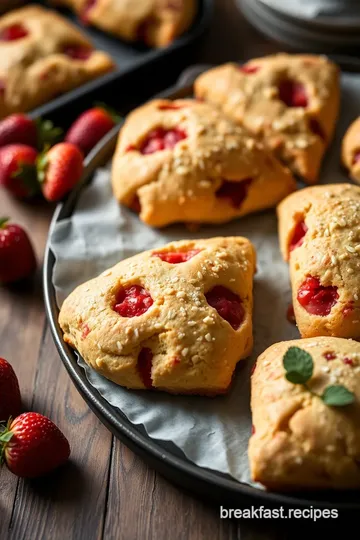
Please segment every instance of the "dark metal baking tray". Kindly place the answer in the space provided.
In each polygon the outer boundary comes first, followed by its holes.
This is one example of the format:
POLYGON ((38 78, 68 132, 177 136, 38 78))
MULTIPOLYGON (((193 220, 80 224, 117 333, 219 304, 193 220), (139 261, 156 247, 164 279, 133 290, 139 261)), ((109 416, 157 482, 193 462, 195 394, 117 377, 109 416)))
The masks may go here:
MULTIPOLYGON (((198 0, 198 13, 191 28, 166 48, 157 49, 149 48, 140 44, 127 43, 92 27, 85 27, 80 24, 75 15, 68 10, 56 9, 87 34, 97 48, 107 51, 112 55, 118 65, 117 70, 79 87, 37 108, 29 114, 33 117, 45 116, 61 126, 66 128, 79 113, 92 106, 94 102, 101 101, 118 110, 124 96, 128 95, 130 88, 135 102, 144 100, 174 82, 179 74, 191 60, 191 53, 208 26, 212 16, 214 0, 198 0)), ((44 0, 33 3, 46 4, 44 0)))
MULTIPOLYGON (((172 444, 152 439, 148 436, 142 426, 133 425, 120 410, 110 405, 88 381, 84 371, 78 364, 76 354, 62 339, 62 332, 58 323, 58 310, 52 280, 52 276, 55 260, 48 243, 45 254, 43 281, 46 312, 53 338, 62 361, 76 387, 89 406, 109 430, 126 445, 139 455, 151 466, 175 483, 206 499, 223 505, 231 503, 232 508, 266 505, 266 508, 274 507, 319 508, 337 508, 342 516, 350 511, 360 511, 360 492, 278 493, 268 492, 239 482, 228 476, 198 466, 188 460, 181 451, 172 444)), ((71 216, 81 192, 91 180, 96 169, 106 163, 114 150, 121 124, 113 129, 92 151, 86 159, 86 168, 83 180, 64 202, 59 204, 54 214, 50 230, 61 220, 71 216)), ((190 96, 192 92, 192 81, 206 66, 194 66, 185 71, 179 80, 179 84, 163 92, 158 96, 173 99, 190 96)), ((351 64, 347 58, 346 69, 360 69, 358 64, 351 64)))

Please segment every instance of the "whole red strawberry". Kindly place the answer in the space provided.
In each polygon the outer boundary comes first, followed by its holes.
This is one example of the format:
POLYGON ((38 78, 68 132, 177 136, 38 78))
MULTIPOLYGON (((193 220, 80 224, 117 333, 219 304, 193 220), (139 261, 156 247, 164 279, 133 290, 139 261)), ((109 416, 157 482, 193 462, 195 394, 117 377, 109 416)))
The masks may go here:
POLYGON ((78 146, 86 156, 90 151, 100 140, 104 136, 113 128, 119 119, 116 114, 101 107, 96 107, 86 111, 79 116, 71 126, 65 136, 65 141, 69 142, 78 146))
POLYGON ((5 462, 10 471, 18 476, 26 478, 33 478, 44 475, 48 473, 66 462, 70 455, 70 449, 69 442, 56 425, 50 419, 36 412, 28 412, 20 415, 12 421, 9 421, 7 426, 0 435, 0 441, 2 458, 5 462))
POLYGON ((34 120, 22 113, 15 113, 0 121, 0 147, 1 147, 11 144, 22 144, 36 148, 42 149, 46 145, 52 145, 59 141, 63 131, 60 128, 54 127, 53 123, 49 120, 38 119, 34 120))
POLYGON ((0 147, 15 143, 24 144, 36 148, 37 146, 37 127, 35 121, 24 114, 20 113, 16 113, 9 116, 0 122, 0 147))
POLYGON ((32 245, 26 232, 18 225, 9 223, 7 218, 0 218, 0 283, 6 284, 21 280, 33 273, 36 268, 36 259, 32 245))
POLYGON ((38 154, 36 150, 29 146, 21 144, 12 144, 0 148, 0 184, 6 188, 14 195, 20 198, 26 198, 35 195, 39 190, 39 186, 37 178, 36 162, 38 154))
POLYGON ((53 147, 46 153, 41 156, 38 161, 39 179, 44 197, 50 201, 57 201, 61 199, 75 186, 82 176, 83 168, 83 155, 76 145, 68 143, 59 143, 53 147))
POLYGON ((21 411, 21 396, 17 377, 11 365, 4 359, 0 357, 0 422, 7 422, 9 418, 17 416, 21 411))

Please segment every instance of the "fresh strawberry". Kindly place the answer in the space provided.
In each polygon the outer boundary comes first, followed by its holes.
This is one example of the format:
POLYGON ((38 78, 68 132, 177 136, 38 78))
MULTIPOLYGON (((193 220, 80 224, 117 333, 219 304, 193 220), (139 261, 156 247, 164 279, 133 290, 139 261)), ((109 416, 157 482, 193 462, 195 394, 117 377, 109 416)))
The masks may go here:
MULTIPOLYGON (((27 234, 19 225, 9 224, 7 218, 0 219, 0 283, 7 284, 21 280, 33 273, 36 268, 36 259, 32 245, 27 234)), ((0 396, 1 399, 1 391, 0 396)))
POLYGON ((78 147, 72 144, 66 142, 57 144, 39 158, 38 163, 39 179, 44 197, 50 201, 58 201, 72 189, 81 178, 83 170, 83 156, 78 147))
POLYGON ((70 454, 70 449, 69 442, 56 425, 46 417, 36 412, 28 412, 22 414, 13 420, 9 421, 7 426, 0 435, 0 444, 2 460, 4 460, 9 470, 18 476, 26 478, 33 478, 44 475, 66 462, 70 454))
POLYGON ((26 115, 21 113, 17 113, 9 116, 0 122, 0 147, 15 143, 27 145, 36 148, 37 146, 37 130, 36 123, 26 115))
POLYGON ((115 125, 119 121, 119 117, 111 111, 105 108, 100 107, 96 107, 83 112, 71 126, 65 136, 65 141, 72 143, 78 146, 86 156, 94 146, 99 142, 101 138, 109 132, 115 125))
POLYGON ((37 178, 36 162, 38 154, 34 148, 21 144, 12 144, 0 148, 0 184, 9 190, 15 196, 21 198, 27 198, 33 196, 40 190, 37 178))
POLYGON ((50 120, 43 120, 41 119, 33 120, 25 114, 19 113, 15 113, 0 121, 0 147, 1 147, 11 144, 22 144, 41 149, 46 145, 51 145, 57 143, 62 134, 62 130, 60 128, 56 128, 50 120))
POLYGON ((16 417, 21 411, 21 396, 17 377, 11 365, 4 359, 0 357, 0 422, 7 422, 10 417, 16 417))

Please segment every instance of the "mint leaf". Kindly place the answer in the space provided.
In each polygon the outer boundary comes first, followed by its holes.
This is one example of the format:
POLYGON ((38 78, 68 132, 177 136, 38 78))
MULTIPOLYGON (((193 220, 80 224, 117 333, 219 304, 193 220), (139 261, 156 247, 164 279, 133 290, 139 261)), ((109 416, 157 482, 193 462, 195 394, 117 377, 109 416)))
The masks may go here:
POLYGON ((293 346, 288 349, 283 358, 283 365, 285 369, 286 373, 286 379, 295 384, 304 384, 312 377, 313 373, 314 366, 313 361, 311 355, 302 349, 293 346))
POLYGON ((326 405, 330 406, 334 406, 336 407, 349 405, 355 402, 355 397, 354 393, 350 391, 345 387, 341 385, 333 385, 335 386, 330 386, 326 388, 321 398, 326 405))

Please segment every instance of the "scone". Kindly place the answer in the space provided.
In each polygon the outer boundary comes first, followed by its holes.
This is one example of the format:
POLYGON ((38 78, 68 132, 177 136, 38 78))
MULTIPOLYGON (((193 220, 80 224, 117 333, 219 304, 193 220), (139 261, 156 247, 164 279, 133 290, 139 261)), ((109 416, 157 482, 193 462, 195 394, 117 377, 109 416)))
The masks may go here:
POLYGON ((168 45, 177 37, 186 31, 192 23, 195 17, 197 9, 197 0, 174 0, 168 1, 158 0, 52 0, 53 4, 67 6, 78 14, 83 23, 93 25, 120 38, 130 41, 142 40, 150 47, 163 47, 168 45))
POLYGON ((114 194, 118 201, 140 212, 140 219, 153 227, 161 227, 176 222, 207 223, 221 223, 253 212, 272 207, 295 189, 296 185, 292 176, 274 157, 242 129, 211 105, 189 99, 173 101, 155 100, 131 112, 120 133, 112 167, 112 182, 114 194))
POLYGON ((251 382, 251 404, 253 419, 253 433, 249 445, 249 458, 253 480, 264 484, 267 488, 276 490, 325 489, 355 489, 360 487, 360 344, 351 340, 325 337, 283 342, 273 345, 259 357, 251 382), (313 357, 314 371, 307 388, 302 385, 289 383, 286 379, 283 364, 283 358, 288 349, 295 346, 305 350, 313 357), (342 407, 333 407, 325 404, 318 395, 323 395, 325 388, 336 385, 343 385, 346 389, 355 394, 355 403, 342 407))
POLYGON ((255 250, 246 238, 230 237, 205 240, 187 240, 171 243, 161 248, 145 252, 123 261, 94 279, 78 287, 65 301, 60 311, 59 322, 64 334, 64 340, 77 350, 92 368, 107 378, 122 386, 133 389, 155 389, 177 394, 196 394, 213 396, 228 391, 237 362, 249 355, 252 349, 252 317, 253 299, 252 290, 255 267, 255 250))
POLYGON ((31 5, 10 12, 0 18, 0 118, 4 117, 10 113, 28 111, 42 104, 59 95, 81 85, 110 71, 115 67, 111 58, 103 52, 94 50, 87 38, 76 28, 54 12, 43 8, 37 5, 31 5))
POLYGON ((360 116, 352 123, 346 132, 342 144, 342 160, 343 164, 349 172, 352 179, 356 182, 360 184, 360 116))
POLYGON ((195 83, 195 93, 198 98, 207 100, 218 106, 228 115, 243 125, 258 138, 265 141, 278 157, 306 182, 311 184, 316 182, 324 153, 333 135, 339 109, 339 75, 337 66, 323 56, 307 55, 289 55, 284 53, 251 60, 243 66, 228 64, 217 67, 201 75, 195 83))
POLYGON ((335 184, 305 188, 291 195, 282 202, 278 208, 280 246, 284 259, 290 261, 290 272, 294 310, 297 324, 302 337, 329 336, 352 338, 360 338, 360 187, 347 184, 335 184))

